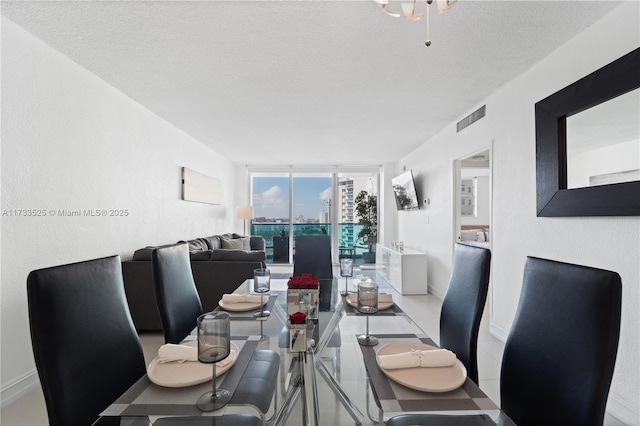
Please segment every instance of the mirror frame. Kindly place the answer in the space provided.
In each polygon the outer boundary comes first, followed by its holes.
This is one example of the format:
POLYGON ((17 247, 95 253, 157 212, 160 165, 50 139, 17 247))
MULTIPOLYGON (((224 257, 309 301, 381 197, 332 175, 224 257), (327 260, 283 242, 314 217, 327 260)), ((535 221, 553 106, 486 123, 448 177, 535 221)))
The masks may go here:
POLYGON ((636 181, 589 187, 567 189, 566 117, 575 114, 640 87, 640 47, 535 104, 536 160, 537 217, 600 216, 640 216, 640 181, 636 181))

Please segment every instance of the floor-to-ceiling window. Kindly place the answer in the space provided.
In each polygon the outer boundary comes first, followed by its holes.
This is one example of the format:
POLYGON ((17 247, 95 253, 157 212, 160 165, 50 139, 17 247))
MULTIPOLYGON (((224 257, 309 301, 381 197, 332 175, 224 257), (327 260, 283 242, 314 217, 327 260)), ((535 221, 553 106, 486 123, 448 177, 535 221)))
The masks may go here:
POLYGON ((251 234, 264 236, 266 246, 266 252, 268 260, 273 263, 289 263, 290 209, 290 173, 258 173, 252 174, 251 184, 252 190, 252 202, 254 209, 254 218, 252 219, 251 234))
POLYGON ((252 203, 254 207, 254 217, 251 223, 251 234, 265 237, 268 263, 292 263, 295 255, 295 236, 325 234, 331 237, 334 262, 343 257, 352 257, 356 263, 373 263, 364 253, 371 253, 373 247, 358 237, 362 227, 358 222, 355 201, 361 191, 376 195, 378 191, 379 169, 375 167, 363 168, 336 168, 314 170, 289 168, 279 170, 275 169, 266 170, 258 168, 249 168, 252 203))
POLYGON ((333 197, 332 180, 332 173, 306 173, 298 172, 292 174, 292 211, 293 253, 295 258, 295 238, 300 235, 332 235, 332 207, 333 197))

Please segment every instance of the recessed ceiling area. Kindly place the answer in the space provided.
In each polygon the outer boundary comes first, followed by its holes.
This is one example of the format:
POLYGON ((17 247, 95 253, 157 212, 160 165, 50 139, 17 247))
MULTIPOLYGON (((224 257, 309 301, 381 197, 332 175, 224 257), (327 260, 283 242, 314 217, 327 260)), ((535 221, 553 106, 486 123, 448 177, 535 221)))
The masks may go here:
POLYGON ((396 161, 443 129, 476 109, 484 99, 620 4, 608 1, 461 1, 444 14, 431 14, 431 47, 424 47, 425 22, 391 18, 380 11, 372 1, 133 1, 3 1, 1 14, 159 116, 227 158, 240 164, 379 164, 396 161))

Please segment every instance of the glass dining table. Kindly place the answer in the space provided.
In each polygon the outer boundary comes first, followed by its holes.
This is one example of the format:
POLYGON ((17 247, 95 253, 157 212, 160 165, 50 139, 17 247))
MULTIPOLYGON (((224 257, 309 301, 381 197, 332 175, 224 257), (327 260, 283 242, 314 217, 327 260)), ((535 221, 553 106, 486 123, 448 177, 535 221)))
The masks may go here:
MULTIPOLYGON (((196 406, 197 398, 210 388, 210 383, 184 387, 162 387, 143 377, 103 412, 95 425, 112 424, 117 417, 122 425, 151 425, 157 418, 245 413, 253 414, 275 425, 303 425, 376 424, 382 425, 391 416, 409 413, 428 413, 450 415, 483 414, 503 425, 513 425, 481 389, 469 379, 440 377, 435 387, 429 385, 429 377, 408 383, 386 374, 378 365, 377 351, 386 351, 398 345, 405 347, 437 346, 398 305, 393 303, 368 317, 370 333, 378 338, 377 346, 361 346, 356 338, 365 332, 365 316, 355 308, 355 293, 341 297, 337 278, 321 281, 315 314, 306 327, 306 351, 294 352, 289 349, 292 341, 288 325, 287 280, 272 279, 265 308, 271 312, 268 317, 255 317, 251 311, 230 311, 232 340, 241 348, 239 357, 250 357, 252 351, 258 349, 272 349, 280 354, 279 380, 275 384, 274 398, 269 413, 260 413, 253 407, 230 404, 212 413, 201 413, 196 406), (447 380, 457 380, 452 389, 447 389, 447 380)), ((223 388, 238 384, 232 368, 218 379, 219 386, 223 388)), ((252 294, 252 280, 245 280, 234 293, 239 294, 252 294)), ((380 293, 395 294, 394 290, 380 282, 380 293)), ((186 340, 196 339, 195 331, 186 340)))

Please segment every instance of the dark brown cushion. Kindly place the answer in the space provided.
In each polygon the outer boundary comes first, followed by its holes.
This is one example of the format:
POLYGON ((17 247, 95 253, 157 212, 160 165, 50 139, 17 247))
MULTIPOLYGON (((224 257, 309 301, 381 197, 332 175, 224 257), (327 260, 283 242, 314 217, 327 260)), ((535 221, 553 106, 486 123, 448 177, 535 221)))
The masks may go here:
MULTIPOLYGON (((189 252, 191 253, 203 251, 206 251, 210 249, 205 239, 203 238, 198 238, 191 240, 187 241, 187 243, 189 247, 189 252)), ((178 242, 181 243, 182 241, 178 242)))
POLYGON ((221 240, 219 236, 215 235, 207 237, 203 238, 207 243, 208 244, 209 250, 216 250, 222 248, 221 245, 221 240))

